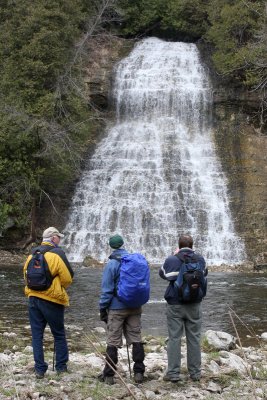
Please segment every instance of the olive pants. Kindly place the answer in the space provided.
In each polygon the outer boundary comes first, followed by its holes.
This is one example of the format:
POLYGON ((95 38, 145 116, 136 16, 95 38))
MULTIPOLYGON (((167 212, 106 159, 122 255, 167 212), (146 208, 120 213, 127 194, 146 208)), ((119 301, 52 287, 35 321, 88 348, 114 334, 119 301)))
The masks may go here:
POLYGON ((133 369, 135 373, 144 373, 145 369, 144 360, 145 356, 143 343, 141 341, 141 316, 142 308, 135 308, 137 309, 132 309, 110 310, 108 314, 107 333, 107 340, 106 359, 107 361, 103 371, 103 376, 114 376, 115 373, 113 369, 116 369, 116 365, 118 361, 118 348, 123 345, 122 337, 124 334, 127 345, 132 345, 132 356, 134 363, 133 369))

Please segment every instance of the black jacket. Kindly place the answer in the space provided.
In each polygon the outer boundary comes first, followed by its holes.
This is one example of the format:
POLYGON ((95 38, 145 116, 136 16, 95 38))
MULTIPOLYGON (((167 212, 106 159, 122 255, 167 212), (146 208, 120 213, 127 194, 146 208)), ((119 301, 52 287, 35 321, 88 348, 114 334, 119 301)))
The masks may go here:
POLYGON ((188 248, 182 248, 179 252, 179 258, 175 255, 169 256, 165 261, 163 265, 159 270, 159 274, 161 278, 169 281, 169 284, 165 292, 165 296, 164 297, 167 302, 172 305, 177 304, 182 304, 178 299, 178 293, 177 289, 174 285, 174 281, 176 280, 177 276, 185 258, 196 259, 203 267, 203 271, 205 271, 205 277, 208 273, 208 270, 206 268, 206 264, 204 258, 199 254, 195 253, 192 249, 188 248))

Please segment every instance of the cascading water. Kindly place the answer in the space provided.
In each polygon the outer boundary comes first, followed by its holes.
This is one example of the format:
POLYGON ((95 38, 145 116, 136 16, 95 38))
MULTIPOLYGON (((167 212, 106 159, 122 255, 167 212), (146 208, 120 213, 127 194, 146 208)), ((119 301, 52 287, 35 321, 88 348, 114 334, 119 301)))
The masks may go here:
POLYGON ((245 259, 244 245, 235 233, 228 202, 225 178, 216 155, 212 135, 210 112, 211 98, 211 89, 207 74, 200 62, 197 47, 193 44, 165 42, 155 38, 149 38, 139 43, 128 57, 121 61, 117 67, 114 89, 117 114, 116 123, 99 144, 94 154, 91 158, 76 189, 67 226, 65 246, 71 261, 82 261, 86 254, 103 261, 111 251, 107 244, 109 236, 118 232, 124 237, 127 250, 144 253, 150 262, 161 263, 177 246, 178 235, 183 232, 191 234, 194 238, 195 248, 205 256, 209 264, 235 264, 245 259))

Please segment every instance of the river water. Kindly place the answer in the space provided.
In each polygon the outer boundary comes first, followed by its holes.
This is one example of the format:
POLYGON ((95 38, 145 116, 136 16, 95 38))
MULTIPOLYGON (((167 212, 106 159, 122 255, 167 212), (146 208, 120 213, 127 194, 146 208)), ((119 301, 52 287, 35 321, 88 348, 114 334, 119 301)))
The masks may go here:
MULTIPOLYGON (((208 293, 203 303, 203 331, 208 329, 221 330, 234 334, 234 330, 228 314, 230 306, 242 320, 244 325, 236 320, 236 325, 243 344, 256 344, 255 337, 248 338, 247 335, 252 336, 247 327, 258 335, 267 330, 267 275, 259 274, 217 273, 210 273, 208 283, 208 293)), ((105 326, 99 321, 98 312, 98 303, 101 281, 102 269, 74 267, 75 273, 74 283, 68 290, 72 305, 66 309, 66 323, 80 327, 87 331, 97 326, 105 326)), ((8 331, 17 332, 25 336, 29 336, 27 309, 27 300, 24 295, 24 285, 21 268, 10 266, 0 266, 1 301, 0 314, 0 332, 8 331)), ((143 333, 161 336, 167 336, 164 294, 166 282, 158 277, 158 268, 152 268, 151 273, 151 295, 149 303, 144 306, 142 319, 143 333)))

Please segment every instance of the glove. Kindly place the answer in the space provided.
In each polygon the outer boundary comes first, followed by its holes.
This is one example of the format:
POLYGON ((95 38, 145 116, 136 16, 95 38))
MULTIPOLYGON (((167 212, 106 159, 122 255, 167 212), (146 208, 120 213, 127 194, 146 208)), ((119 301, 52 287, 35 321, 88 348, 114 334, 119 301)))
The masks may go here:
POLYGON ((106 309, 100 309, 100 320, 106 323, 108 322, 108 314, 106 309))

